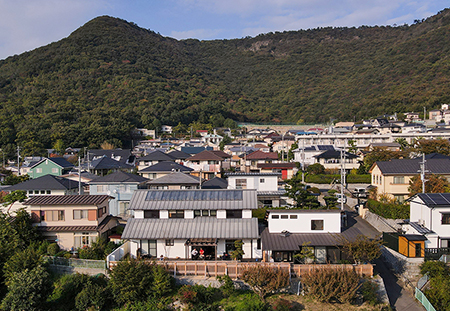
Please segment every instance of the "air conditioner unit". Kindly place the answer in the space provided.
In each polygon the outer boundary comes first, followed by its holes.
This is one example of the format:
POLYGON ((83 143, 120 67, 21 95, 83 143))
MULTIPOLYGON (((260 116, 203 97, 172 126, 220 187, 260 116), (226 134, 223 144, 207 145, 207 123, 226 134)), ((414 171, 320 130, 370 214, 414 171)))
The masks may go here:
POLYGON ((419 219, 418 222, 419 225, 424 226, 425 226, 425 221, 423 219, 419 219))

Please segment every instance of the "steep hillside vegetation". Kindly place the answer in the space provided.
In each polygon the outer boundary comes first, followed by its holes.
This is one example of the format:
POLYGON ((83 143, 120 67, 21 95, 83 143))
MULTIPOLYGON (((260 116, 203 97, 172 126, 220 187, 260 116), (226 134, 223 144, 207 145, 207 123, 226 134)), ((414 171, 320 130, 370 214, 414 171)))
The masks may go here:
POLYGON ((0 146, 9 152, 18 142, 28 154, 51 146, 60 138, 66 145, 95 147, 105 140, 120 146, 129 143, 131 127, 139 126, 153 128, 159 124, 188 124, 194 121, 220 126, 227 117, 241 121, 266 122, 326 122, 332 119, 359 119, 380 114, 435 108, 441 103, 450 103, 449 81, 450 13, 448 9, 428 19, 410 26, 390 27, 328 28, 265 34, 252 38, 207 41, 189 40, 178 41, 141 28, 132 23, 105 16, 92 20, 61 41, 0 61, 0 146))

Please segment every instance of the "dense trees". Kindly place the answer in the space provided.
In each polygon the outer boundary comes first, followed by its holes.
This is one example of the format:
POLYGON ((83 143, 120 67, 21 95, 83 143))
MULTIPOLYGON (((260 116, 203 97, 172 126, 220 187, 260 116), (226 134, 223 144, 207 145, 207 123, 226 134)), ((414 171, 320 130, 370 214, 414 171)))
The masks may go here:
POLYGON ((448 103, 449 64, 446 60, 450 35, 449 10, 445 10, 423 22, 409 26, 395 27, 325 28, 264 34, 252 38, 207 41, 189 40, 178 41, 138 27, 134 24, 105 16, 94 19, 62 40, 29 52, 0 61, 0 147, 12 156, 13 146, 20 144, 23 155, 45 153, 45 148, 68 146, 97 147, 104 141, 125 147, 130 140, 130 130, 134 127, 158 128, 163 124, 175 125, 196 122, 218 126, 235 127, 235 121, 277 122, 328 122, 331 117, 335 119, 359 119, 380 114, 435 108, 441 103, 448 103))

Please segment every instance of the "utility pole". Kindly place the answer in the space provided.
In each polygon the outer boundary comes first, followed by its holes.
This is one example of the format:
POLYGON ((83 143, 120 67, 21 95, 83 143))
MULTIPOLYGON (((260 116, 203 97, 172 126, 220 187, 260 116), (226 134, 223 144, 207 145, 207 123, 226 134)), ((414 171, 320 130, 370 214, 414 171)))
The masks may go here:
POLYGON ((81 159, 79 155, 78 158, 78 173, 79 177, 78 184, 79 188, 78 186, 79 193, 77 194, 81 195, 81 159))
POLYGON ((18 173, 19 177, 21 175, 20 170, 20 148, 18 144, 17 147, 17 159, 18 169, 18 173))
POLYGON ((344 193, 345 177, 345 145, 342 150, 341 148, 341 211, 344 211, 344 193))
POLYGON ((420 162, 420 170, 419 170, 421 178, 422 184, 422 193, 425 193, 425 184, 427 180, 425 178, 425 174, 429 171, 427 170, 426 169, 426 165, 425 154, 423 154, 422 157, 422 162, 420 162))

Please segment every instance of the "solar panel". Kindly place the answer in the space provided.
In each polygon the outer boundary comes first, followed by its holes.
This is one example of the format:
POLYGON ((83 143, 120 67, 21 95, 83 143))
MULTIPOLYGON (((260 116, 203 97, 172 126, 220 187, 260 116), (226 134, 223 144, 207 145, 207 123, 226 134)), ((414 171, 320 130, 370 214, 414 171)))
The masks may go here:
POLYGON ((243 201, 243 191, 239 190, 176 190, 163 190, 161 191, 148 191, 145 200, 148 201, 243 201))
POLYGON ((432 194, 428 193, 424 194, 423 193, 419 194, 419 196, 426 205, 433 206, 446 206, 450 205, 450 193, 436 193, 432 194))

